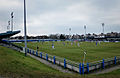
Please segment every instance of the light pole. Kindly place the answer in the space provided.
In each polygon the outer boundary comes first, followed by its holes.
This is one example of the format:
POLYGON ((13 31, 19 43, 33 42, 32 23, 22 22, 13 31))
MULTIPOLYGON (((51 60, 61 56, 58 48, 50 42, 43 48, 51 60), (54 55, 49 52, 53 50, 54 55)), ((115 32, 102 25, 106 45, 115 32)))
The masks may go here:
POLYGON ((13 12, 11 12, 11 31, 13 31, 13 12))
POLYGON ((25 45, 25 56, 27 56, 27 39, 26 34, 27 36, 26 31, 26 1, 24 0, 24 33, 25 45))
POLYGON ((85 35, 85 42, 86 40, 86 25, 84 25, 85 35))
POLYGON ((71 34, 70 31, 71 33, 71 28, 69 28, 69 39, 71 39, 71 34))
POLYGON ((84 64, 86 53, 85 51, 84 53, 83 64, 84 64))
POLYGON ((10 31, 10 21, 8 21, 8 23, 7 30, 10 31))
POLYGON ((104 23, 102 23, 103 31, 103 35, 104 33, 104 23))

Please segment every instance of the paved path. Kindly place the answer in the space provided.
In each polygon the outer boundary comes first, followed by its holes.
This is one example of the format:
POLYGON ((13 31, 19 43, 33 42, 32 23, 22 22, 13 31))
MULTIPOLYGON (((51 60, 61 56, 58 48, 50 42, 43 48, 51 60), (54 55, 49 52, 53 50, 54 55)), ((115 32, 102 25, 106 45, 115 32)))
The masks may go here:
POLYGON ((62 67, 55 64, 49 62, 45 60, 35 56, 30 54, 28 54, 28 55, 37 60, 44 64, 45 64, 53 68, 65 73, 75 73, 67 69, 65 69, 62 67))
POLYGON ((120 65, 116 65, 118 66, 112 66, 114 67, 107 68, 103 70, 91 73, 92 74, 102 74, 111 72, 115 70, 120 69, 120 65))

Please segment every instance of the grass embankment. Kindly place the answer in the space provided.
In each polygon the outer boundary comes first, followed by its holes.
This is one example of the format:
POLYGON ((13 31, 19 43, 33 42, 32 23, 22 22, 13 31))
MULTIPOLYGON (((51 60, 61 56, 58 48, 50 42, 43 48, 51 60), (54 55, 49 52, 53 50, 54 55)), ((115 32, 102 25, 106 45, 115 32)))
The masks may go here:
MULTIPOLYGON (((80 47, 79 45, 78 47, 78 42, 74 42, 72 46, 71 43, 72 42, 65 42, 65 46, 63 43, 64 42, 54 42, 55 49, 52 49, 52 42, 43 42, 45 43, 39 42, 29 42, 28 45, 28 47, 32 49, 36 49, 37 46, 39 46, 39 51, 40 51, 51 54, 52 55, 61 56, 59 57, 65 58, 78 62, 82 62, 83 60, 84 50, 87 54, 86 53, 86 58, 85 62, 92 62, 102 60, 103 58, 107 59, 105 58, 110 58, 116 56, 120 56, 120 42, 116 43, 112 42, 107 43, 109 42, 102 42, 96 46, 96 43, 94 42, 79 42, 80 47)), ((17 43, 17 45, 25 46, 24 45, 24 43, 17 43)))
POLYGON ((82 76, 78 74, 74 74, 62 73, 45 65, 34 59, 28 56, 26 57, 25 58, 24 54, 20 53, 16 51, 12 50, 11 49, 0 46, 0 76, 5 76, 11 78, 118 78, 120 77, 119 72, 120 74, 120 70, 114 71, 111 73, 100 75, 82 75, 82 76))
POLYGON ((64 74, 60 72, 45 65, 34 59, 33 59, 30 57, 29 56, 25 57, 24 54, 18 52, 4 47, 0 46, 0 76, 5 76, 15 78, 17 77, 22 78, 20 77, 29 78, 40 78, 44 77, 49 78, 55 78, 59 77, 57 78, 66 77, 80 77, 78 76, 68 74, 64 74))

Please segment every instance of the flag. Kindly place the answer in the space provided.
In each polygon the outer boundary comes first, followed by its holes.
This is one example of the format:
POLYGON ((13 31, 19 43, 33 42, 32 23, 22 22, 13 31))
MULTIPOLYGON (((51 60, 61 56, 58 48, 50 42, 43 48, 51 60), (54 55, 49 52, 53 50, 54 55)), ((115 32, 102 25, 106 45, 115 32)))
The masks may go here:
POLYGON ((11 14, 11 18, 13 18, 13 11, 11 14))

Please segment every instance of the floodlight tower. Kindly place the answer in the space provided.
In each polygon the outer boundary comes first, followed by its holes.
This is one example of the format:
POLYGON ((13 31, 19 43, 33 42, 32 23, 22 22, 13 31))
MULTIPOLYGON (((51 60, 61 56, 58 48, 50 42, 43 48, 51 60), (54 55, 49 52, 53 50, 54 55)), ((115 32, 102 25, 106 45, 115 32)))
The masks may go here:
POLYGON ((11 12, 11 31, 13 31, 13 12, 11 12))
POLYGON ((8 21, 8 23, 7 30, 10 31, 10 21, 8 21))
POLYGON ((85 42, 86 40, 86 25, 84 25, 85 35, 85 42))
POLYGON ((24 34, 25 46, 25 56, 27 56, 27 37, 26 34, 27 36, 26 31, 27 33, 26 28, 26 1, 24 0, 24 34))
POLYGON ((71 39, 71 28, 69 28, 69 39, 71 39))
POLYGON ((103 35, 104 33, 104 23, 102 23, 103 31, 103 35))

